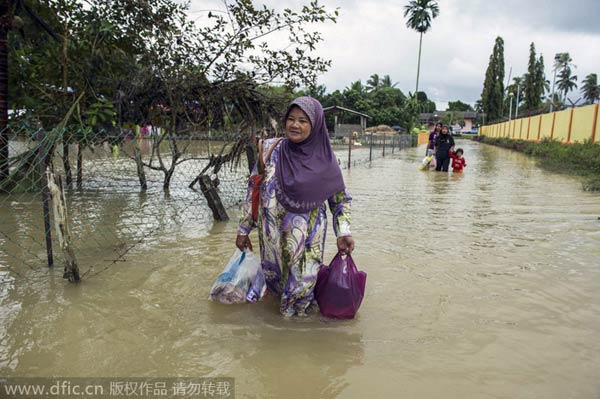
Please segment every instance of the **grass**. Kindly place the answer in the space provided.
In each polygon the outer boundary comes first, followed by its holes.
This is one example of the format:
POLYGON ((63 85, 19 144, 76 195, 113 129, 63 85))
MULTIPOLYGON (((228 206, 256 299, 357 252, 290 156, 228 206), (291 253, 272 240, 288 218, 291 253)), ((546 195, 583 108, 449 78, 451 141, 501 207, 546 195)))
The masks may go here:
POLYGON ((539 142, 512 139, 503 137, 499 138, 495 138, 484 136, 478 136, 473 139, 480 142, 514 150, 536 157, 540 166, 548 170, 576 175, 584 177, 584 190, 591 191, 600 191, 600 144, 593 144, 589 142, 582 143, 564 144, 555 140, 545 139, 539 142))

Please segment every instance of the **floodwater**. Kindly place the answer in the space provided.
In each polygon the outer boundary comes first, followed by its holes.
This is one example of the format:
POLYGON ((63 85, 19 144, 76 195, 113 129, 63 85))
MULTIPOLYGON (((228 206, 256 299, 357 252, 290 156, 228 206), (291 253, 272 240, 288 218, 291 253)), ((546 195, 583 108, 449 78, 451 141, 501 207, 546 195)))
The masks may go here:
MULTIPOLYGON (((468 165, 463 176, 417 170, 425 149, 408 149, 343 172, 353 198, 353 231, 356 242, 354 261, 368 273, 367 293, 356 320, 331 322, 318 318, 282 319, 272 298, 254 305, 226 306, 207 301, 209 287, 233 251, 236 222, 215 223, 207 229, 186 229, 132 250, 124 261, 75 286, 55 275, 3 285, 0 298, 0 376, 141 377, 234 377, 237 398, 600 398, 600 195, 583 192, 579 179, 543 171, 524 155, 474 142, 461 142, 468 165)), ((334 240, 329 237, 326 263, 334 256, 334 240)))

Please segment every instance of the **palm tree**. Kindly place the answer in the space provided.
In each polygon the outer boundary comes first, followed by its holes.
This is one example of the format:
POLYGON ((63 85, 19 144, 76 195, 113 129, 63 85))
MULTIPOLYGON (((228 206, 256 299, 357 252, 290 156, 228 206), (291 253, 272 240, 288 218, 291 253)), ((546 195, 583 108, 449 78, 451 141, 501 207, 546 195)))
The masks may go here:
POLYGON ((567 65, 562 69, 558 75, 559 79, 557 83, 557 87, 559 91, 563 93, 563 102, 565 101, 567 96, 568 92, 578 87, 576 82, 578 77, 576 75, 572 75, 570 66, 567 65))
POLYGON ((582 92, 585 100, 592 104, 600 97, 600 86, 598 85, 597 74, 594 73, 587 75, 583 82, 582 92))
MULTIPOLYGON (((576 67, 572 63, 572 59, 567 51, 562 53, 555 53, 553 70, 554 74, 552 85, 552 92, 550 96, 552 100, 554 97, 556 80, 557 74, 567 67, 576 67)), ((552 112, 553 106, 553 100, 550 106, 550 112, 552 112)))
POLYGON ((392 81, 390 75, 385 75, 381 81, 381 87, 394 87, 399 83, 392 83, 392 81))
POLYGON ((418 63, 416 85, 415 93, 418 93, 419 78, 422 41, 423 34, 427 32, 431 27, 431 21, 439 15, 439 7, 437 1, 433 0, 412 0, 405 7, 404 18, 408 17, 406 24, 408 28, 415 30, 420 33, 418 63))
POLYGON ((346 87, 346 90, 350 91, 351 90, 355 91, 362 94, 363 93, 366 91, 366 87, 362 84, 361 80, 357 80, 359 81, 351 82, 351 83, 349 87, 346 87))
POLYGON ((377 88, 382 86, 382 83, 380 78, 378 74, 373 74, 367 81, 367 90, 370 91, 377 89, 377 88))

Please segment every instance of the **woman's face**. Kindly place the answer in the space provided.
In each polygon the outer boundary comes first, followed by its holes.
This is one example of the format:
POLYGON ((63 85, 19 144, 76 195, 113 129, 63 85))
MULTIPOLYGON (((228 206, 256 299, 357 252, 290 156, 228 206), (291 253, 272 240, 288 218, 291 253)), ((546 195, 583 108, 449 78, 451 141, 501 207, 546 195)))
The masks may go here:
POLYGON ((440 132, 442 127, 441 125, 436 125, 435 127, 435 131, 440 132))
POLYGON ((311 133, 311 123, 307 115, 298 107, 294 106, 289 113, 286 122, 285 126, 286 130, 287 138, 294 143, 300 143, 307 139, 311 133))
POLYGON ((443 127, 441 131, 442 134, 448 134, 448 132, 449 132, 447 127, 443 127))

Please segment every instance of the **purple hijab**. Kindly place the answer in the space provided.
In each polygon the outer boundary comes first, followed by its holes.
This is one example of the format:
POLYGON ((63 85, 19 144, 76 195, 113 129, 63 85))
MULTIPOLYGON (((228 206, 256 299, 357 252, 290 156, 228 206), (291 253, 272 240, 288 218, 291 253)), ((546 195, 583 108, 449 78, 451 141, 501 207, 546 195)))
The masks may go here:
POLYGON ((323 109, 319 101, 311 97, 299 97, 291 103, 285 116, 285 122, 292 107, 297 106, 305 112, 311 123, 311 132, 307 139, 300 143, 294 143, 287 139, 282 141, 276 169, 276 198, 288 211, 296 213, 306 213, 322 205, 328 198, 345 189, 342 174, 329 140, 323 109))

